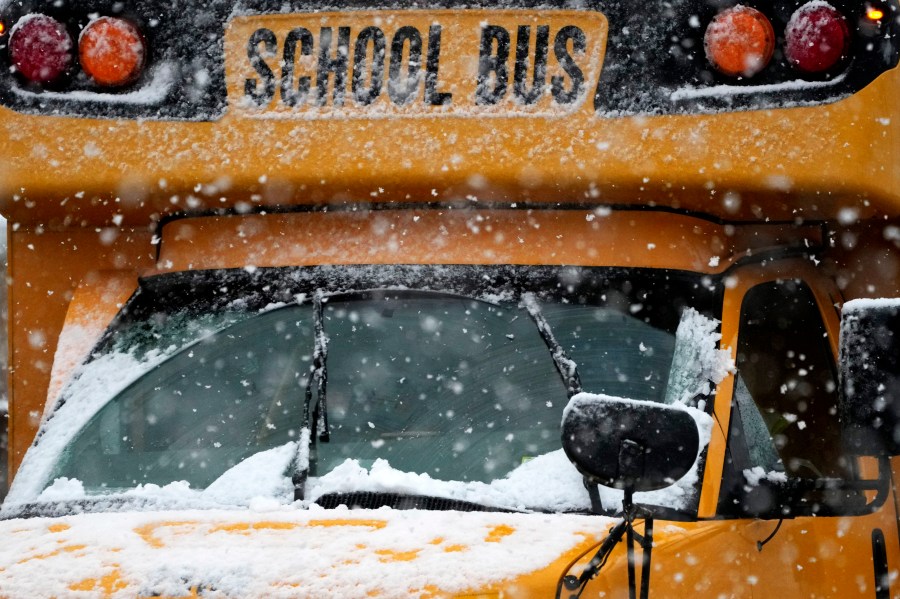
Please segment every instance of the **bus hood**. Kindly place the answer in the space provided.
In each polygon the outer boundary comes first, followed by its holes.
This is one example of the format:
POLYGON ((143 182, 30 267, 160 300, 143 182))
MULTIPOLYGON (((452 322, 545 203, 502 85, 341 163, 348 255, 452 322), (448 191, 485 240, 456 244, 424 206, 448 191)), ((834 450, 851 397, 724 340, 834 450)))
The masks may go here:
POLYGON ((502 587, 504 596, 549 596, 570 560, 599 542, 611 525, 609 518, 573 515, 441 512, 410 510, 326 510, 314 505, 310 510, 260 505, 245 511, 197 510, 83 514, 53 518, 14 519, 0 523, 0 535, 4 540, 0 572, 0 596, 49 596, 133 597, 137 596, 296 597, 335 597, 464 596, 496 597, 502 587))

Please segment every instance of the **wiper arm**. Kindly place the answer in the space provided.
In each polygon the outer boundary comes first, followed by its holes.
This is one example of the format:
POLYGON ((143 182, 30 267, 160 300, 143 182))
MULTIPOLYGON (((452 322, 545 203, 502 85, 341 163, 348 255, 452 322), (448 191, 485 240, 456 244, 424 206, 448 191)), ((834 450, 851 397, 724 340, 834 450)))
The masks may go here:
MULTIPOLYGON (((314 331, 315 339, 312 376, 316 384, 317 428, 319 432, 319 441, 329 442, 330 432, 328 422, 326 399, 327 371, 327 353, 328 339, 324 331, 323 295, 319 290, 314 296, 314 331)), ((308 423, 310 390, 307 384, 307 392, 306 417, 308 423)))
POLYGON ((541 336, 551 352, 552 358, 556 367, 567 387, 567 393, 570 398, 583 390, 576 364, 566 353, 562 346, 556 339, 548 322, 543 314, 535 296, 531 293, 526 293, 522 295, 521 304, 535 322, 541 336))
POLYGON ((314 340, 313 363, 306 385, 303 415, 303 422, 292 481, 294 485, 294 500, 304 500, 305 484, 311 464, 315 458, 307 453, 316 442, 316 432, 318 431, 318 441, 329 442, 330 432, 328 423, 326 397, 327 375, 327 351, 328 339, 324 329, 324 313, 323 308, 324 294, 318 289, 313 298, 314 340), (313 387, 315 387, 315 401, 313 401, 313 387), (306 459, 301 458, 305 455, 306 459))

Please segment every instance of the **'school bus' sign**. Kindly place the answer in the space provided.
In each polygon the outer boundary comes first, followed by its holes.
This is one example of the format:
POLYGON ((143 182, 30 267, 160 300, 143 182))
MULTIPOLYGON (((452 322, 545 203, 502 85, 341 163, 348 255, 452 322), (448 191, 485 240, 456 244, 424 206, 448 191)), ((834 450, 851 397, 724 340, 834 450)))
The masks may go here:
POLYGON ((600 13, 585 11, 547 11, 538 13, 509 10, 447 10, 439 11, 385 11, 239 17, 230 22, 226 35, 227 77, 231 109, 244 116, 268 118, 320 118, 449 115, 460 116, 565 115, 589 104, 598 83, 607 37, 607 19, 600 13))

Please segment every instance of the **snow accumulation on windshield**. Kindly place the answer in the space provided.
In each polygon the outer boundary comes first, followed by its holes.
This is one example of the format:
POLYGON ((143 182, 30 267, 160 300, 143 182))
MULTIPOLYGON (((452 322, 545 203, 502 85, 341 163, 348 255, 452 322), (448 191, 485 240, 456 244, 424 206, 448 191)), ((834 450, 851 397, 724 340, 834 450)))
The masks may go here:
MULTIPOLYGON (((668 488, 635 495, 636 502, 690 512, 696 509, 702 465, 712 426, 706 403, 715 387, 733 368, 729 352, 718 348, 717 322, 686 303, 688 284, 660 284, 645 275, 628 275, 629 285, 623 286, 620 273, 566 298, 545 295, 527 302, 493 289, 491 302, 450 291, 385 290, 295 295, 293 301, 239 301, 213 313, 180 312, 129 323, 81 368, 42 427, 2 510, 6 518, 24 514, 57 515, 85 510, 225 508, 310 508, 325 496, 343 497, 362 492, 446 499, 496 510, 589 513, 591 504, 581 476, 560 448, 560 421, 568 400, 590 398, 593 393, 665 403, 691 413, 702 443, 692 470, 668 488), (296 500, 297 471, 305 475, 303 500, 296 500), (535 325, 536 309, 553 335, 535 325), (313 415, 304 425, 304 408, 313 415)), ((621 490, 600 488, 602 505, 613 515, 621 506, 621 490)), ((139 314, 138 301, 129 308, 139 314)))

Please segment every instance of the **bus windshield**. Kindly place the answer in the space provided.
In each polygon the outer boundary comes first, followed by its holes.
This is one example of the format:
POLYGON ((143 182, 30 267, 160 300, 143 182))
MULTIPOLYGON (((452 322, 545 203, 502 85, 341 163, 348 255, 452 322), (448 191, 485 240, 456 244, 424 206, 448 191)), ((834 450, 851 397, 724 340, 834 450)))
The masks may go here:
MULTIPOLYGON (((375 281, 371 290, 331 290, 315 285, 297 293, 296 284, 257 282, 265 297, 289 291, 293 301, 259 309, 257 293, 235 285, 237 297, 167 313, 164 300, 148 313, 144 309, 167 295, 146 290, 126 307, 127 315, 83 370, 82 378, 116 354, 139 355, 143 347, 170 345, 170 352, 99 407, 65 445, 45 479, 51 490, 62 481, 78 481, 87 496, 184 481, 195 491, 214 488, 242 463, 264 454, 280 457, 272 463, 286 477, 297 467, 298 454, 308 460, 310 500, 329 493, 356 491, 409 491, 409 476, 437 484, 490 485, 542 463, 565 469, 588 501, 579 476, 560 450, 560 420, 569 396, 579 391, 668 403, 677 384, 676 332, 685 310, 713 311, 714 286, 678 272, 579 270, 575 279, 560 269, 522 278, 523 270, 491 293, 447 279, 447 289, 384 289, 375 281), (298 445, 304 425, 313 427, 313 448, 309 456, 298 445), (408 477, 391 490, 390 477, 408 477), (311 401, 316 413, 309 424, 307 419, 311 401)), ((553 509, 542 496, 505 498, 495 494, 494 504, 535 509, 553 509)), ((60 411, 79 399, 70 393, 60 411)), ((440 496, 442 488, 426 485, 428 492, 440 496)), ((462 269, 468 276, 483 268, 462 269)))

